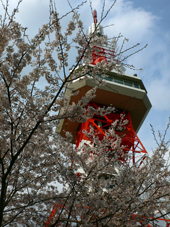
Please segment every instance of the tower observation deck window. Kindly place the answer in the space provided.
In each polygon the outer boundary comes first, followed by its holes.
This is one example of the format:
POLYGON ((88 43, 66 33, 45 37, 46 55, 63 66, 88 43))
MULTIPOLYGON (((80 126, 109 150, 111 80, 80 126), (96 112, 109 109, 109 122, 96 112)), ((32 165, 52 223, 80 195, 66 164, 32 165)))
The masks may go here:
POLYGON ((134 83, 130 81, 124 80, 124 84, 128 86, 133 87, 133 85, 134 83))
MULTIPOLYGON (((108 76, 103 79, 109 81, 124 85, 129 87, 133 87, 139 89, 141 89, 140 84, 137 82, 135 82, 131 80, 120 78, 108 75, 108 76)), ((104 78, 100 75, 97 75, 101 78, 104 78)), ((90 73, 87 75, 92 76, 90 73)))
POLYGON ((140 88, 140 85, 138 83, 134 83, 134 87, 136 88, 140 88))
MULTIPOLYGON (((110 78, 109 80, 114 82, 117 83, 122 84, 127 86, 136 88, 140 89, 140 84, 139 83, 128 80, 125 80, 121 78, 116 78, 112 77, 112 81, 110 78)), ((107 78, 106 79, 107 81, 107 78)))
MULTIPOLYGON (((113 81, 120 84, 124 84, 122 79, 113 78, 113 80, 111 81, 113 81)), ((106 77, 106 79, 107 79, 107 78, 106 77)))

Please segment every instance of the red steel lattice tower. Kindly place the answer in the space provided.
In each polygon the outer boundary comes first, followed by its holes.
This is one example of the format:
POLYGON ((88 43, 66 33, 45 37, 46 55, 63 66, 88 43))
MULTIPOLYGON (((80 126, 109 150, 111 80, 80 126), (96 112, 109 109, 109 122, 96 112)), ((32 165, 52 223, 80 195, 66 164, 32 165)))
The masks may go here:
MULTIPOLYGON (((77 148, 79 148, 85 142, 90 140, 83 132, 84 129, 88 131, 91 125, 95 128, 95 132, 98 137, 102 140, 106 132, 111 124, 116 120, 120 120, 121 115, 124 114, 124 118, 128 120, 129 123, 125 126, 126 130, 121 133, 117 133, 121 136, 122 133, 122 145, 125 145, 124 152, 127 153, 132 152, 132 163, 135 164, 142 156, 144 160, 147 153, 144 147, 136 134, 144 120, 150 109, 151 105, 147 95, 147 92, 145 88, 141 79, 135 75, 131 76, 124 73, 119 73, 114 69, 107 73, 107 77, 103 79, 105 80, 105 85, 98 88, 96 92, 96 97, 92 99, 88 105, 90 105, 97 109, 102 106, 106 107, 111 105, 115 107, 117 111, 103 117, 94 115, 91 119, 87 120, 87 122, 80 124, 77 122, 72 122, 66 119, 61 121, 57 127, 57 131, 65 138, 65 132, 68 131, 73 135, 73 143, 75 143, 77 148)), ((77 103, 91 88, 95 87, 95 83, 93 81, 90 72, 83 81, 83 76, 80 81, 78 79, 68 86, 65 92, 65 96, 70 99, 70 105, 72 102, 77 103), (70 91, 75 92, 80 92, 75 96, 71 96, 70 91)), ((120 64, 118 60, 116 60, 114 48, 105 48, 101 46, 94 46, 92 53, 92 61, 89 65, 91 68, 99 62, 105 61, 107 63, 114 61, 116 65, 120 64)), ((89 29, 89 33, 95 34, 99 37, 103 35, 103 31, 102 26, 97 23, 97 13, 94 9, 93 16, 95 21, 89 29)), ((122 71, 126 70, 121 66, 122 71)), ((99 77, 103 77, 100 74, 99 77)))
MULTIPOLYGON (((122 139, 121 145, 124 145, 123 152, 126 153, 132 152, 132 165, 136 165, 140 166, 146 157, 147 152, 141 142, 137 135, 137 133, 141 126, 151 107, 150 101, 149 101, 146 90, 141 79, 136 74, 132 76, 122 73, 117 73, 114 69, 107 73, 107 77, 105 79, 105 85, 99 87, 96 91, 96 95, 87 106, 91 106, 97 109, 104 106, 106 107, 111 105, 115 107, 117 110, 104 116, 95 115, 84 123, 72 122, 67 119, 60 120, 60 121, 57 127, 57 132, 61 134, 61 136, 65 137, 65 132, 68 131, 72 133, 73 137, 73 142, 76 146, 76 148, 80 148, 83 144, 92 142, 92 139, 85 134, 83 130, 89 131, 91 126, 94 128, 95 135, 101 140, 103 139, 112 123, 116 120, 120 120, 123 113, 124 119, 128 120, 128 124, 125 126, 123 131, 117 131, 117 133, 122 139)), ((65 96, 69 98, 69 103, 77 103, 91 88, 95 87, 95 85, 90 74, 83 80, 76 80, 68 86, 65 92, 65 96), (75 92, 79 91, 77 95, 72 96, 70 91, 75 92)), ((115 54, 114 50, 96 46, 93 46, 92 61, 89 67, 92 67, 99 62, 103 61, 108 62, 112 59, 116 64, 120 64, 115 58, 115 54)), ((95 33, 98 35, 103 35, 103 29, 97 22, 97 13, 95 10, 93 14, 94 22, 89 29, 89 33, 95 33)), ((47 227, 52 220, 56 210, 61 208, 62 204, 55 204, 52 212, 46 224, 47 227)), ((120 162, 125 162, 124 158, 119 155, 120 162)))

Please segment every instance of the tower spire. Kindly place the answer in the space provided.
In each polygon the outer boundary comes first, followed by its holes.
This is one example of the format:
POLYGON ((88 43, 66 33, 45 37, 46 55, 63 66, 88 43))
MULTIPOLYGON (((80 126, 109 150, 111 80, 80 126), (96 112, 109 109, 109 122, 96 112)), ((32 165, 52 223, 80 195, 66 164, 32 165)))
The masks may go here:
POLYGON ((94 24, 97 24, 97 11, 95 9, 93 12, 94 24))
POLYGON ((97 12, 95 9, 93 12, 93 22, 91 26, 89 28, 89 35, 93 33, 94 33, 101 36, 103 35, 103 28, 100 24, 100 22, 98 25, 97 16, 97 12))

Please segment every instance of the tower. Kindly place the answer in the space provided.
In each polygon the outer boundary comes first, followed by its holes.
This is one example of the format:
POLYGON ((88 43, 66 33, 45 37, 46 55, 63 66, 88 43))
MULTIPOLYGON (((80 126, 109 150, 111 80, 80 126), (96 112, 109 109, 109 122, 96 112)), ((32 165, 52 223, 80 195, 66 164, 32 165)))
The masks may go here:
MULTIPOLYGON (((83 123, 76 121, 72 122, 67 119, 60 120, 56 130, 62 137, 66 137, 65 132, 69 131, 73 136, 73 142, 78 149, 84 144, 91 144, 92 142, 91 138, 86 135, 83 130, 89 131, 91 125, 94 129, 94 134, 101 140, 105 137, 108 130, 112 123, 121 119, 122 114, 124 115, 124 119, 128 120, 128 123, 123 130, 117 130, 118 135, 123 135, 121 145, 124 145, 123 152, 132 154, 132 166, 136 165, 139 167, 146 158, 147 152, 138 137, 137 134, 151 107, 151 104, 147 95, 147 92, 141 79, 135 74, 133 76, 118 72, 114 69, 106 73, 108 75, 104 79, 105 85, 100 86, 96 91, 96 96, 88 103, 87 108, 90 106, 96 109, 102 107, 106 107, 111 105, 116 108, 116 111, 102 116, 96 114, 90 119, 83 123)), ((65 91, 65 96, 69 100, 69 104, 76 103, 91 89, 96 86, 92 79, 92 75, 90 73, 79 79, 75 79, 72 83, 68 85, 65 91), (71 96, 72 92, 78 93, 77 95, 71 96)), ((101 46, 93 46, 92 61, 88 68, 93 68, 97 63, 102 61, 109 62, 110 58, 114 58, 114 50, 105 48, 101 46)), ((89 29, 89 33, 96 33, 97 36, 103 35, 103 31, 102 26, 97 23, 97 12, 94 10, 94 22, 89 29)), ((63 209, 63 205, 56 203, 50 216, 49 221, 54 217, 56 209, 63 209)), ((118 154, 118 158, 121 164, 126 161, 122 156, 118 154)), ((119 64, 115 58, 115 64, 119 64)), ((123 67, 120 71, 124 71, 123 67)), ((61 108, 60 113, 63 111, 61 108)), ((101 77, 100 73, 98 76, 101 77)))
MULTIPOLYGON (((116 112, 102 117, 95 115, 84 123, 72 122, 67 119, 61 120, 60 121, 57 127, 57 132, 61 134, 61 136, 65 137, 65 132, 68 131, 73 135, 73 142, 77 148, 81 147, 86 142, 90 143, 90 139, 83 132, 84 129, 89 130, 90 126, 94 127, 96 135, 102 140, 105 135, 105 133, 114 121, 119 119, 123 113, 125 118, 129 122, 126 126, 126 129, 123 133, 122 145, 125 145, 124 152, 127 153, 131 152, 133 157, 132 162, 133 166, 139 160, 144 160, 147 153, 144 147, 138 137, 137 134, 151 107, 151 104, 148 98, 146 89, 141 79, 135 74, 132 76, 124 73, 125 69, 121 65, 121 71, 122 73, 118 72, 114 69, 106 73, 108 75, 104 79, 105 85, 99 87, 96 91, 96 96, 87 105, 97 109, 104 106, 106 107, 111 105, 116 108, 116 112)), ((65 97, 69 98, 69 103, 76 103, 91 89, 97 85, 92 81, 92 76, 89 72, 85 77, 81 77, 81 79, 77 79, 67 86, 65 93, 65 97), (78 92, 79 95, 71 96, 71 92, 78 92)), ((101 46, 93 46, 92 61, 88 68, 92 68, 99 62, 105 61, 107 64, 111 59, 115 61, 115 65, 119 64, 118 60, 115 59, 115 54, 114 49, 108 48, 101 46)), ((94 21, 89 29, 89 34, 93 33, 97 36, 103 36, 103 29, 101 25, 97 23, 97 13, 95 9, 93 13, 94 21)), ((103 77, 99 73, 98 77, 103 77)), ((122 134, 119 131, 118 135, 122 134)))

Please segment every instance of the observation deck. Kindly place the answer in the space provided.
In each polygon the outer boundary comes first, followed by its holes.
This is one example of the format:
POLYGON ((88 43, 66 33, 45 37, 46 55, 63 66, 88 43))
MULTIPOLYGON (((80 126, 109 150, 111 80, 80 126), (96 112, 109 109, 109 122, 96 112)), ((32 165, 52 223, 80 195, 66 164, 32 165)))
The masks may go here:
MULTIPOLYGON (((116 108, 129 111, 131 116, 132 124, 136 134, 139 130, 151 107, 151 104, 147 95, 146 89, 142 81, 139 77, 135 76, 131 76, 126 74, 121 74, 113 70, 107 73, 106 72, 107 77, 103 79, 106 85, 98 87, 96 91, 96 96, 90 101, 107 106, 111 105, 116 108)), ((84 96, 85 96, 86 92, 96 86, 95 82, 93 80, 91 75, 87 74, 86 78, 81 77, 81 79, 76 79, 73 83, 69 85, 65 91, 65 96, 69 98, 69 105, 73 102, 76 103, 84 96), (72 96, 71 95, 72 92, 76 92, 79 91, 78 95, 72 96)), ((68 119, 62 119, 59 123, 56 129, 57 132, 61 134, 61 136, 65 137, 65 131, 71 132, 73 136, 73 143, 75 143, 76 133, 79 125, 78 121, 72 122, 68 119)), ((59 112, 62 113, 62 108, 59 112)), ((101 75, 98 76, 101 77, 101 75)))

